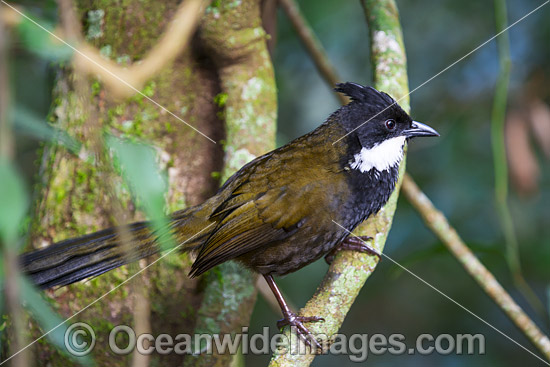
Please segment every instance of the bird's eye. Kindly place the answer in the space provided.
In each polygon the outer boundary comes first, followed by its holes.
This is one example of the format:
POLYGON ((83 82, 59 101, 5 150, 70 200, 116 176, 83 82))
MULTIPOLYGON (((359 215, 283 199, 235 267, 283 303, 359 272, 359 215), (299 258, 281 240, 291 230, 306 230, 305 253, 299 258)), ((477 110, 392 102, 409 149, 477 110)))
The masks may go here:
POLYGON ((395 128, 396 124, 395 120, 391 119, 385 121, 385 125, 388 130, 393 130, 395 128))

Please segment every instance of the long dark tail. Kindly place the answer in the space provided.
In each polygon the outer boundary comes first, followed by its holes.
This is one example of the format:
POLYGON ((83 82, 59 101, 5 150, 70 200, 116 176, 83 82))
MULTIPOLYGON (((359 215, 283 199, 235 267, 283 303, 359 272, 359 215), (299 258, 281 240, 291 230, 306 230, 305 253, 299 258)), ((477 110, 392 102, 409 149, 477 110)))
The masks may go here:
MULTIPOLYGON (((29 252, 21 255, 20 262, 22 269, 38 287, 45 289, 57 286, 67 285, 90 277, 94 277, 121 266, 153 255, 161 251, 156 235, 152 232, 149 222, 137 222, 121 228, 111 228, 76 238, 65 240, 51 245, 43 249, 29 252), (120 239, 122 233, 127 234, 131 241, 125 246, 120 239)), ((182 244, 181 251, 196 250, 209 234, 213 226, 208 227, 209 223, 202 204, 174 214, 170 221, 170 231, 177 245, 182 244)))

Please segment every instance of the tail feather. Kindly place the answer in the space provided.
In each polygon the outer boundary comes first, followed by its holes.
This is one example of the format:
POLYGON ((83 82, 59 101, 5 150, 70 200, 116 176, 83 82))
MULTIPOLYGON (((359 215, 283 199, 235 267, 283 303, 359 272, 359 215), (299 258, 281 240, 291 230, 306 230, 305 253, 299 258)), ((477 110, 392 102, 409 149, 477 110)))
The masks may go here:
POLYGON ((152 255, 158 252, 158 246, 143 239, 151 236, 146 222, 133 223, 126 229, 132 237, 132 248, 126 254, 119 240, 118 229, 112 228, 104 230, 81 237, 60 242, 40 250, 21 255, 21 263, 22 269, 36 285, 42 288, 49 288, 55 286, 67 285, 86 278, 96 276, 120 266, 152 255))
MULTIPOLYGON (((87 278, 94 277, 121 266, 153 255, 161 251, 157 243, 156 236, 150 228, 149 222, 138 222, 128 225, 124 228, 111 228, 76 238, 65 240, 51 245, 45 248, 20 255, 20 263, 23 271, 38 287, 45 289, 57 286, 64 286, 87 278), (130 246, 125 246, 121 243, 119 234, 123 230, 131 236, 130 246)), ((209 233, 204 233, 188 242, 185 242, 197 233, 204 226, 205 221, 200 212, 200 206, 180 212, 171 219, 170 229, 177 244, 185 243, 181 250, 186 251, 192 250, 199 246, 209 233)))

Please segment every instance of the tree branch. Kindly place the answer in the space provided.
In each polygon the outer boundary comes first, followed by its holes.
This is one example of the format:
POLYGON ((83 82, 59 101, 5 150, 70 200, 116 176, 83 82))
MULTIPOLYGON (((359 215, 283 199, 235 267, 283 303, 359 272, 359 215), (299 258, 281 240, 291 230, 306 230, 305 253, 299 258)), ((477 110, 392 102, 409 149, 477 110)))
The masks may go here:
POLYGON ((435 208, 429 199, 418 187, 410 177, 405 177, 402 188, 403 194, 421 215, 425 223, 437 236, 487 294, 491 297, 504 312, 528 338, 541 352, 550 361, 550 341, 503 288, 494 277, 475 256, 462 240, 455 230, 448 222, 443 214, 435 208))
MULTIPOLYGON (((291 22, 301 41, 309 53, 317 69, 323 78, 328 82, 329 86, 334 87, 335 84, 342 81, 338 76, 335 69, 331 63, 320 42, 305 18, 301 14, 298 3, 293 0, 278 0, 280 5, 291 22)), ((341 93, 336 94, 342 105, 349 103, 349 98, 341 93)))

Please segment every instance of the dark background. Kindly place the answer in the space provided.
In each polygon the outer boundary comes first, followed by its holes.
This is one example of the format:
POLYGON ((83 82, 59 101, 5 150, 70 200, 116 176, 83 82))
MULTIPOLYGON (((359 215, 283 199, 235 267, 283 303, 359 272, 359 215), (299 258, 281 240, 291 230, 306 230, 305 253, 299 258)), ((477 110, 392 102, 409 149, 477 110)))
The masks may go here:
MULTIPOLYGON (((492 41, 411 95, 412 117, 436 128, 441 134, 441 138, 416 141, 410 146, 407 165, 409 172, 486 266, 547 334, 549 330, 548 323, 550 280, 550 163, 534 136, 529 140, 540 175, 526 191, 512 170, 509 202, 520 247, 523 275, 545 304, 547 315, 536 314, 516 290, 504 256, 505 246, 494 198, 494 180, 490 128, 494 89, 499 67, 496 42, 492 41)), ((421 334, 484 334, 486 343, 485 355, 369 355, 368 362, 372 366, 481 365, 515 366, 521 363, 530 366, 543 365, 540 361, 485 324, 384 258, 355 302, 341 330, 345 334, 405 334, 408 347, 414 346, 414 339, 421 334)), ((413 89, 494 35, 495 29, 493 1, 437 1, 420 0, 416 1, 398 1, 408 60, 410 89, 413 89)), ((386 254, 530 350, 535 349, 485 294, 431 232, 426 229, 415 211, 401 198, 385 250, 386 254)), ((279 92, 279 146, 313 129, 338 107, 338 101, 316 71, 285 16, 280 11, 274 62, 279 92)), ((300 1, 301 8, 328 52, 330 59, 343 79, 364 84, 371 83, 367 26, 359 2, 323 1, 300 1)), ((550 27, 550 4, 512 28, 504 35, 510 38, 512 66, 509 101, 510 109, 524 111, 534 98, 549 103, 550 27)), ((17 48, 16 61, 12 64, 15 105, 34 111, 37 116, 46 116, 49 109, 55 69, 50 61, 29 53, 17 48)), ((309 299, 325 273, 327 265, 321 261, 278 281, 295 307, 301 307, 309 299)), ((26 137, 21 130, 17 136, 17 161, 31 186, 36 173, 38 142, 26 137)), ((250 332, 259 331, 279 318, 260 297, 253 315, 250 332)), ((509 24, 514 22, 541 4, 541 0, 508 0, 509 24)), ((315 366, 353 365, 346 356, 322 356, 314 361, 315 366)), ((28 9, 55 21, 55 4, 48 2, 36 6, 27 3, 28 9)), ((268 356, 247 356, 248 365, 266 365, 268 356)), ((509 154, 516 154, 512 135, 507 146, 509 154)), ((550 121, 546 121, 547 134, 550 121)))

